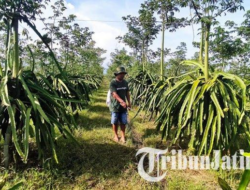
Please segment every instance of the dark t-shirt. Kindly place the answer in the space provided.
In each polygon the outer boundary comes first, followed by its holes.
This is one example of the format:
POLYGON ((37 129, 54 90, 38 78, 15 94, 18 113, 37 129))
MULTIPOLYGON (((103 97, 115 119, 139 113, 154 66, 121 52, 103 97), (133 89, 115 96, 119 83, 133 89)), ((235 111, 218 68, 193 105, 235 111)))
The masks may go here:
MULTIPOLYGON (((110 83, 110 89, 111 93, 114 92, 116 92, 121 99, 126 102, 126 95, 129 90, 128 83, 126 80, 124 80, 120 82, 115 79, 113 79, 110 83)), ((111 95, 111 100, 109 108, 111 112, 123 112, 127 111, 125 107, 124 109, 117 100, 111 95)))

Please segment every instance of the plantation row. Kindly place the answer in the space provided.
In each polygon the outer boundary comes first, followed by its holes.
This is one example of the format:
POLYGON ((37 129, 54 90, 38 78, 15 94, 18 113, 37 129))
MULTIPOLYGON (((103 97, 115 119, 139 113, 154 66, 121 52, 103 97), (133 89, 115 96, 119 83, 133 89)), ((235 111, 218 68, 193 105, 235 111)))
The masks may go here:
MULTIPOLYGON (((157 125, 157 130, 162 132, 162 139, 165 138, 169 147, 177 144, 191 155, 211 155, 213 150, 221 150, 223 155, 229 155, 241 148, 243 143, 247 144, 246 150, 249 150, 250 140, 249 111, 248 107, 250 95, 249 58, 250 47, 249 36, 250 10, 245 15, 245 19, 239 26, 231 20, 226 22, 227 29, 221 27, 218 18, 225 14, 234 13, 244 9, 242 0, 215 1, 201 0, 146 0, 141 6, 138 17, 129 15, 122 18, 127 26, 128 32, 123 36, 117 36, 118 40, 128 46, 133 51, 129 56, 125 49, 117 50, 111 54, 111 63, 107 72, 108 78, 113 78, 114 69, 122 65, 126 67, 130 76, 128 80, 132 96, 132 104, 139 107, 137 114, 144 110, 149 120, 154 119, 157 125), (200 50, 188 61, 185 56, 186 51, 186 45, 183 41, 174 52, 165 47, 165 31, 173 32, 180 28, 187 27, 194 24, 200 26, 200 42, 193 42, 194 47, 200 50), (149 48, 161 31, 162 43, 161 48, 155 51, 149 48), (190 18, 180 18, 176 16, 179 11, 189 8, 192 13, 190 18), (167 55, 174 58, 165 61, 167 55)), ((2 136, 3 152, 2 162, 5 168, 9 168, 10 163, 21 161, 25 163, 30 162, 29 154, 32 146, 38 153, 38 160, 43 164, 52 157, 54 162, 59 163, 56 150, 58 137, 69 138, 78 144, 73 134, 78 125, 75 119, 79 112, 87 107, 92 91, 98 89, 103 79, 102 56, 106 51, 95 46, 95 42, 92 37, 93 33, 86 27, 82 27, 75 22, 76 15, 64 16, 66 8, 64 0, 57 0, 53 4, 48 0, 17 0, 13 1, 0 1, 0 8, 0 127, 2 136), (49 6, 54 14, 48 17, 43 14, 44 9, 49 6), (44 28, 40 29, 35 25, 38 21, 43 24, 44 28), (21 30, 22 24, 29 28, 21 30), (36 37, 32 39, 30 32, 34 33, 36 37)), ((250 179, 250 172, 246 169, 238 189, 246 189, 250 179)), ((219 184, 225 189, 231 189, 224 180, 219 184)))
MULTIPOLYGON (((0 96, 1 106, 0 108, 1 132, 4 138, 3 163, 7 169, 13 156, 13 150, 9 148, 13 145, 18 155, 15 159, 21 159, 25 164, 29 159, 30 142, 35 142, 35 146, 38 153, 38 158, 42 163, 49 157, 53 156, 55 161, 58 162, 56 151, 56 140, 59 134, 64 137, 74 139, 71 133, 77 126, 74 115, 86 107, 90 99, 91 91, 98 89, 102 80, 102 75, 96 76, 96 74, 87 70, 81 60, 84 52, 86 58, 91 46, 92 62, 98 65, 98 49, 93 49, 92 33, 88 32, 88 28, 81 28, 77 25, 72 26, 74 19, 70 15, 71 20, 66 19, 60 22, 60 26, 51 26, 50 34, 54 34, 53 39, 40 33, 33 22, 38 18, 47 1, 3 1, 0 3, 1 35, 4 41, 4 49, 0 50, 4 52, 1 58, 0 77, 0 96), (34 41, 29 37, 25 40, 20 34, 20 23, 24 23, 37 35, 38 40, 34 41), (52 48, 55 41, 63 44, 57 48, 52 48), (78 44, 78 48, 70 48, 78 44), (71 37, 67 41, 65 37, 71 37), (67 32, 63 27, 67 27, 67 32), (79 39, 83 41, 81 45, 79 39), (86 39, 83 38, 84 33, 86 39), (71 60, 70 64, 67 60, 71 60)), ((54 20, 66 10, 63 1, 57 1, 53 7, 54 11, 54 20)), ((28 31, 24 29, 23 33, 28 36, 28 31)))
MULTIPOLYGON (((181 3, 176 1, 167 2, 150 0, 142 4, 138 18, 129 16, 123 18, 127 24, 129 32, 119 38, 128 46, 136 49, 132 41, 141 40, 141 44, 147 43, 151 43, 154 39, 157 28, 155 20, 154 13, 159 13, 162 20, 162 37, 161 60, 152 64, 152 58, 146 59, 148 49, 142 48, 138 63, 140 65, 136 71, 132 70, 133 72, 129 78, 129 84, 133 98, 132 103, 139 107, 138 113, 143 110, 150 121, 153 117, 157 126, 157 130, 162 132, 162 139, 165 138, 169 146, 176 145, 187 150, 187 154, 192 155, 212 155, 214 150, 221 150, 222 155, 229 154, 233 155, 238 150, 242 148, 242 144, 250 144, 249 110, 247 109, 249 102, 249 77, 243 77, 242 73, 238 76, 230 68, 233 63, 225 63, 226 59, 230 60, 230 54, 232 51, 235 57, 243 57, 247 60, 238 59, 234 64, 249 63, 249 40, 245 37, 250 35, 246 23, 249 23, 249 10, 245 16, 246 20, 243 23, 242 27, 236 27, 231 21, 231 28, 234 28, 234 32, 246 39, 245 50, 240 50, 241 47, 232 45, 243 41, 236 39, 229 43, 229 37, 225 40, 222 35, 229 35, 229 33, 222 32, 222 28, 217 27, 215 33, 211 33, 212 27, 218 25, 218 17, 225 13, 233 13, 244 8, 241 1, 181 1, 181 3), (177 59, 178 68, 175 68, 175 73, 169 71, 171 60, 166 65, 164 61, 164 54, 168 54, 164 48, 164 30, 174 30, 181 27, 185 27, 186 23, 197 23, 201 26, 200 31, 201 41, 195 45, 200 49, 195 58, 190 60, 177 59), (176 18, 174 13, 184 7, 188 7, 195 12, 191 20, 176 18), (140 35, 145 35, 144 38, 137 37, 136 30, 140 31, 139 27, 142 27, 140 35), (216 41, 220 37, 220 43, 224 43, 222 48, 216 41), (147 37, 148 41, 142 41, 147 37), (217 50, 221 47, 223 51, 217 50), (148 30, 148 33, 141 33, 148 30), (221 56, 224 59, 217 59, 221 56), (147 23, 142 19, 147 19, 147 23), (166 7, 163 11, 162 7, 166 7)), ((250 179, 248 170, 246 170, 241 183, 239 189, 245 189, 250 179)))

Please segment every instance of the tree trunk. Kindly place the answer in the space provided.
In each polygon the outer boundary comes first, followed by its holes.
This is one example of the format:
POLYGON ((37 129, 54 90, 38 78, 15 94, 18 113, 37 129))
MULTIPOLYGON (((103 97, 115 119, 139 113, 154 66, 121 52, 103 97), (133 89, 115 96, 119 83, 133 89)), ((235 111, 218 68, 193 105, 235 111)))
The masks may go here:
POLYGON ((2 78, 3 75, 2 66, 0 64, 0 75, 2 78))
POLYGON ((200 49, 199 60, 200 64, 203 64, 203 49, 204 43, 203 45, 204 35, 204 24, 201 20, 201 34, 200 49))
POLYGON ((143 43, 145 43, 143 39, 142 50, 142 59, 143 71, 145 70, 145 60, 144 55, 145 57, 144 53, 145 55, 144 51, 144 48, 145 44, 143 43))
POLYGON ((223 73, 225 69, 225 61, 223 57, 222 62, 223 65, 222 68, 223 73))
POLYGON ((160 77, 161 75, 160 79, 163 80, 164 74, 164 45, 165 31, 165 20, 163 17, 162 26, 162 39, 161 54, 161 61, 160 65, 161 63, 160 67, 161 71, 161 74, 160 77))
POLYGON ((14 36, 14 60, 12 72, 12 78, 17 78, 18 73, 20 68, 19 61, 19 49, 18 44, 19 46, 18 31, 18 19, 16 18, 13 19, 14 36))
POLYGON ((7 21, 7 30, 6 45, 6 50, 5 54, 6 56, 5 69, 5 73, 7 76, 8 70, 10 67, 10 62, 9 64, 10 58, 9 60, 10 56, 10 41, 11 29, 9 21, 7 21))
POLYGON ((209 43, 210 29, 211 25, 210 23, 206 23, 205 38, 205 62, 204 60, 205 67, 205 71, 204 76, 205 74, 205 80, 208 81, 209 77, 209 43))

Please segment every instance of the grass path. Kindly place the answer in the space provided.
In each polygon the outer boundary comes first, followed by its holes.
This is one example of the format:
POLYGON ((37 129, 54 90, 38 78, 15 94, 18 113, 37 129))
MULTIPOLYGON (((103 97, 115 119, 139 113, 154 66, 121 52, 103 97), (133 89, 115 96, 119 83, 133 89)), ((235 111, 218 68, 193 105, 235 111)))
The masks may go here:
MULTIPOLYGON (((91 103, 88 108, 80 113, 78 120, 80 130, 76 131, 77 140, 81 143, 81 149, 82 153, 71 144, 66 144, 65 140, 61 141, 64 145, 59 146, 66 146, 70 151, 62 152, 61 159, 70 163, 69 167, 73 172, 73 179, 63 184, 65 189, 121 189, 177 189, 203 189, 218 189, 215 174, 210 172, 193 171, 189 170, 177 171, 169 170, 166 180, 156 183, 150 183, 141 178, 137 171, 137 161, 135 155, 138 149, 142 147, 156 147, 162 149, 168 148, 161 141, 161 134, 157 133, 155 129, 155 124, 151 121, 143 121, 144 116, 142 112, 135 119, 131 121, 136 112, 136 107, 129 112, 129 125, 127 126, 126 133, 127 140, 126 144, 117 143, 113 141, 113 133, 110 121, 110 113, 106 103, 106 95, 109 87, 109 83, 106 78, 102 84, 100 89, 93 93, 91 103)), ((61 171, 67 171, 67 167, 62 163, 61 171)))
MULTIPOLYGON (((128 132, 127 136, 127 140, 126 144, 117 143, 113 141, 113 133, 110 121, 110 114, 109 109, 106 104, 106 97, 109 85, 107 80, 104 81, 100 89, 93 93, 93 97, 91 98, 91 102, 87 109, 81 111, 77 120, 80 129, 76 131, 75 135, 80 143, 83 150, 82 154, 80 157, 77 149, 75 155, 77 158, 76 162, 71 162, 74 166, 73 170, 79 169, 74 182, 70 185, 72 189, 127 189, 128 185, 132 188, 137 182, 130 177, 133 176, 139 179, 139 176, 135 176, 136 168, 135 161, 136 163, 135 156, 136 151, 128 132), (128 178, 135 182, 128 183, 128 178)), ((63 160, 69 157, 69 155, 62 154, 63 160)), ((63 145, 66 141, 62 141, 63 145)), ((72 146, 71 150, 75 150, 72 146)), ((68 187, 69 183, 64 188, 68 187)))
MULTIPOLYGON (((142 189, 181 189, 185 190, 202 189, 219 189, 216 178, 220 175, 213 171, 169 170, 166 179, 156 183, 150 183, 141 178, 137 171, 137 165, 138 161, 135 156, 138 149, 142 147, 154 147, 162 149, 167 148, 165 144, 161 142, 161 134, 155 131, 155 124, 151 121, 143 121, 144 113, 140 113, 132 122, 131 119, 136 113, 136 107, 129 112, 130 123, 126 131, 127 140, 126 144, 117 143, 113 141, 113 133, 110 121, 110 113, 106 103, 106 94, 110 83, 105 79, 102 84, 100 89, 93 93, 90 105, 84 110, 80 112, 77 121, 79 128, 75 131, 75 135, 80 144, 80 147, 76 146, 70 139, 59 138, 57 151, 60 164, 58 165, 53 164, 52 169, 31 168, 24 170, 13 172, 6 187, 9 187, 21 180, 25 181, 23 189, 79 189, 113 189, 117 190, 124 189, 128 190, 133 189, 139 190, 142 189)), ((223 173, 228 180, 231 176, 233 182, 235 174, 230 175, 223 173)))
POLYGON ((127 140, 126 144, 117 143, 113 141, 113 133, 110 121, 110 113, 108 108, 106 105, 106 96, 109 85, 108 81, 105 79, 100 89, 93 95, 91 105, 85 110, 81 112, 78 120, 81 130, 77 131, 76 135, 84 150, 81 161, 75 165, 76 168, 80 167, 79 175, 74 181, 72 188, 77 189, 206 189, 203 184, 208 183, 207 188, 211 189, 211 183, 215 185, 214 179, 211 179, 209 174, 202 175, 198 172, 184 171, 171 171, 167 179, 157 183, 149 183, 140 177, 137 171, 137 161, 135 155, 138 149, 145 146, 166 148, 161 142, 161 135, 155 131, 155 125, 151 122, 143 122, 143 115, 139 114, 135 120, 131 121, 131 118, 136 114, 136 109, 133 109, 129 114, 130 123, 127 127, 126 134, 127 140))

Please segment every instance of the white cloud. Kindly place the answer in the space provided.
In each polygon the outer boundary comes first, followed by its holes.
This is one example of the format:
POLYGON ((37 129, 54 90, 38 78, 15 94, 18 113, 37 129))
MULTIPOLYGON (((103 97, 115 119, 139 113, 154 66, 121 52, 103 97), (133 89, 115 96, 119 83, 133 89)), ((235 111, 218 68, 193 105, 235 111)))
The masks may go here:
POLYGON ((66 3, 66 7, 71 10, 73 10, 75 8, 74 5, 73 5, 70 3, 66 3))
POLYGON ((86 2, 82 3, 74 8, 74 10, 69 9, 65 12, 68 14, 74 14, 78 17, 76 18, 78 24, 83 27, 89 27, 91 31, 95 32, 94 33, 93 38, 95 42, 96 40, 96 46, 104 49, 107 50, 107 53, 103 55, 107 58, 106 59, 103 65, 106 69, 108 66, 109 61, 110 63, 110 53, 114 51, 116 48, 119 49, 125 46, 123 45, 125 44, 120 44, 115 38, 120 35, 124 35, 126 31, 124 30, 127 30, 124 23, 122 22, 99 22, 102 21, 121 21, 121 18, 109 18, 113 15, 111 14, 110 16, 107 12, 106 17, 102 10, 108 9, 106 10, 111 9, 119 12, 119 11, 115 5, 109 4, 105 1, 100 1, 99 3, 91 2, 86 2))

